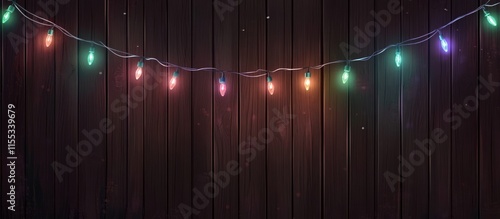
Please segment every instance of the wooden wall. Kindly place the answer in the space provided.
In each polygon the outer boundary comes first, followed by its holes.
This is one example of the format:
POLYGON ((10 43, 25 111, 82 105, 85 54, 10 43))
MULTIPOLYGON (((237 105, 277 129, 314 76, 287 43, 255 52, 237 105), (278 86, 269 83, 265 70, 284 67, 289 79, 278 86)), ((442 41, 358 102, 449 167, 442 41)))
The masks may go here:
MULTIPOLYGON (((345 86, 339 81, 344 65, 333 65, 320 70, 312 70, 312 88, 306 92, 303 86, 304 71, 273 73, 275 95, 267 94, 265 77, 251 78, 226 73, 228 91, 223 98, 218 93, 218 73, 181 71, 175 90, 168 90, 167 83, 176 69, 161 67, 153 62, 145 62, 145 74, 138 80, 133 77, 138 59, 121 59, 100 48, 96 48, 96 62, 90 67, 85 60, 90 44, 63 37, 57 30, 53 45, 48 49, 43 44, 47 29, 27 22, 16 12, 11 22, 2 27, 1 102, 2 218, 183 218, 183 209, 192 208, 194 218, 500 218, 500 94, 498 88, 500 61, 499 30, 490 27, 481 14, 469 17, 441 31, 450 41, 451 53, 441 52, 437 36, 421 45, 403 48, 403 67, 397 68, 394 63, 394 49, 366 62, 352 64, 351 80, 345 86), (7 210, 7 117, 7 104, 16 105, 16 213, 7 210), (208 188, 214 197, 205 199, 198 196, 230 170, 238 162, 241 173, 230 176, 224 186, 208 188), (436 149, 430 152, 418 146, 427 139, 436 149), (99 132, 102 121, 109 121, 109 133, 99 132), (60 178, 53 170, 65 164, 66 172, 60 178), (12 44, 12 39, 26 39, 24 43, 12 44)), ((80 37, 103 42, 114 48, 140 55, 157 57, 180 65, 197 67, 214 66, 221 69, 239 71, 311 66, 334 60, 366 56, 388 45, 426 33, 481 5, 485 1, 417 0, 234 0, 58 0, 56 6, 43 7, 47 1, 17 0, 19 4, 33 12, 38 12, 80 37), (377 33, 363 40, 359 33, 385 21, 377 33), (399 4, 403 8, 400 13, 389 13, 389 20, 371 14, 383 14, 399 4), (349 53, 342 52, 342 43, 353 45, 349 53)), ((500 8, 490 9, 500 19, 500 8)), ((2 10, 10 3, 2 0, 2 10)))

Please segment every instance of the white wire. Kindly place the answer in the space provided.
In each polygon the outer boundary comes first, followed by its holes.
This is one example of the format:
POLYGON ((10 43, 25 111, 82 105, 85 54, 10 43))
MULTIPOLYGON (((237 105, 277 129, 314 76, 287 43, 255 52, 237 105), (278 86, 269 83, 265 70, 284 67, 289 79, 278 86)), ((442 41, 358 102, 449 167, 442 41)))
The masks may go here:
POLYGON ((166 68, 175 68, 190 72, 211 71, 240 75, 244 77, 255 78, 266 76, 270 73, 275 73, 281 71, 298 71, 312 69, 318 70, 330 65, 344 63, 350 64, 352 62, 361 62, 368 61, 374 57, 380 55, 390 49, 396 47, 400 47, 417 45, 425 42, 431 39, 443 29, 462 19, 488 7, 493 7, 500 5, 500 1, 494 4, 488 4, 492 0, 488 0, 487 2, 474 10, 468 13, 458 17, 446 24, 426 34, 403 41, 397 44, 388 45, 388 46, 375 52, 368 56, 358 58, 349 60, 338 60, 329 62, 319 65, 310 67, 288 68, 278 68, 274 70, 259 69, 251 71, 242 72, 226 71, 213 67, 194 68, 177 65, 166 61, 160 61, 159 59, 150 57, 144 57, 109 47, 104 43, 100 41, 99 42, 88 40, 75 36, 65 29, 51 21, 32 13, 19 5, 14 0, 12 3, 22 16, 31 21, 39 25, 51 27, 57 29, 65 35, 78 41, 84 42, 101 47, 107 50, 118 57, 126 59, 137 58, 147 61, 154 61, 166 68), (33 19, 26 15, 27 14, 31 15, 33 19))

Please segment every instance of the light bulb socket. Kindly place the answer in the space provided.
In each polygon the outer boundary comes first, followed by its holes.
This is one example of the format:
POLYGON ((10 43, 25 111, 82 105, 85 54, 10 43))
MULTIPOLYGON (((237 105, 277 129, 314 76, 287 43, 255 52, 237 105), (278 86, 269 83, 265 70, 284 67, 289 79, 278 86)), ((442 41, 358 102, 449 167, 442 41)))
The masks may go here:
POLYGON ((173 77, 175 78, 179 76, 179 71, 178 68, 175 72, 174 70, 173 77))
POLYGON ((307 78, 310 78, 311 76, 310 70, 309 72, 308 70, 305 74, 306 79, 307 78))
POLYGON ((271 76, 267 76, 267 82, 272 82, 272 77, 271 76))
POLYGON ((12 5, 10 5, 7 10, 9 13, 13 13, 15 9, 16 8, 12 5))
POLYGON ((140 60, 137 65, 137 67, 142 68, 144 67, 144 61, 142 60, 140 60))
POLYGON ((344 72, 350 72, 351 68, 350 65, 346 65, 344 68, 344 72))
POLYGON ((219 79, 219 83, 221 84, 225 84, 226 80, 224 75, 222 75, 219 79))
POLYGON ((91 54, 95 53, 95 48, 94 47, 90 47, 89 53, 93 53, 91 54))
POLYGON ((54 31, 52 27, 51 29, 48 30, 48 35, 53 35, 54 31))

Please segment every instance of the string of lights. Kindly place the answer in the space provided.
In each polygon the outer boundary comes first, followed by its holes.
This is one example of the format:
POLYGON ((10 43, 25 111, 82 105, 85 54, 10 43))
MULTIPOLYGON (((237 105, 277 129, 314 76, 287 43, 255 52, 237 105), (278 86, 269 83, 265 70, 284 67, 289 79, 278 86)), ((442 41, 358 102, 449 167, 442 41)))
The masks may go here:
POLYGON ((51 21, 37 15, 27 10, 12 0, 8 0, 12 2, 3 15, 1 23, 5 23, 10 19, 11 15, 16 9, 25 18, 39 25, 49 27, 45 42, 46 47, 50 47, 53 42, 54 30, 57 30, 66 36, 75 40, 89 44, 89 52, 87 58, 88 65, 91 66, 95 59, 95 47, 101 47, 120 58, 127 59, 139 59, 135 73, 135 78, 138 79, 143 75, 144 61, 154 61, 166 68, 177 68, 168 84, 170 91, 175 88, 181 70, 192 72, 200 72, 204 71, 220 73, 219 84, 219 90, 222 97, 227 91, 225 74, 235 74, 244 77, 255 78, 267 76, 267 86, 269 93, 273 96, 275 89, 272 80, 271 74, 281 71, 302 71, 306 70, 304 84, 306 90, 309 90, 311 85, 311 76, 310 69, 319 70, 327 66, 345 63, 344 71, 342 75, 342 81, 345 85, 348 82, 351 69, 351 63, 358 62, 366 62, 392 48, 396 48, 395 63, 397 67, 401 67, 403 63, 402 47, 417 45, 428 41, 438 34, 442 49, 446 54, 450 50, 448 42, 442 33, 441 30, 451 25, 456 22, 474 14, 482 10, 485 17, 489 24, 496 27, 498 21, 485 9, 500 5, 500 2, 494 4, 490 4, 490 0, 472 11, 456 18, 448 23, 430 32, 414 38, 408 39, 399 43, 390 45, 367 56, 349 60, 337 60, 314 66, 295 68, 278 68, 273 70, 259 69, 245 72, 229 71, 224 70, 213 67, 195 68, 177 65, 166 61, 161 61, 158 58, 141 56, 109 47, 104 43, 100 41, 94 41, 80 38, 72 34, 67 30, 51 21))

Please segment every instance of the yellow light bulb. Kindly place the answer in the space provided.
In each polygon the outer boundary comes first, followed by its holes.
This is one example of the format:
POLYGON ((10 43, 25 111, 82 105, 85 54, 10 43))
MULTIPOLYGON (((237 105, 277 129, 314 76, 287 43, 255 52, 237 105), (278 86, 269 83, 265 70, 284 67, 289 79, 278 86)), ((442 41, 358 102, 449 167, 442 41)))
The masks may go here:
POLYGON ((305 77, 306 77, 304 81, 304 84, 306 91, 309 91, 311 84, 310 77, 311 79, 311 74, 309 71, 305 73, 305 77))

